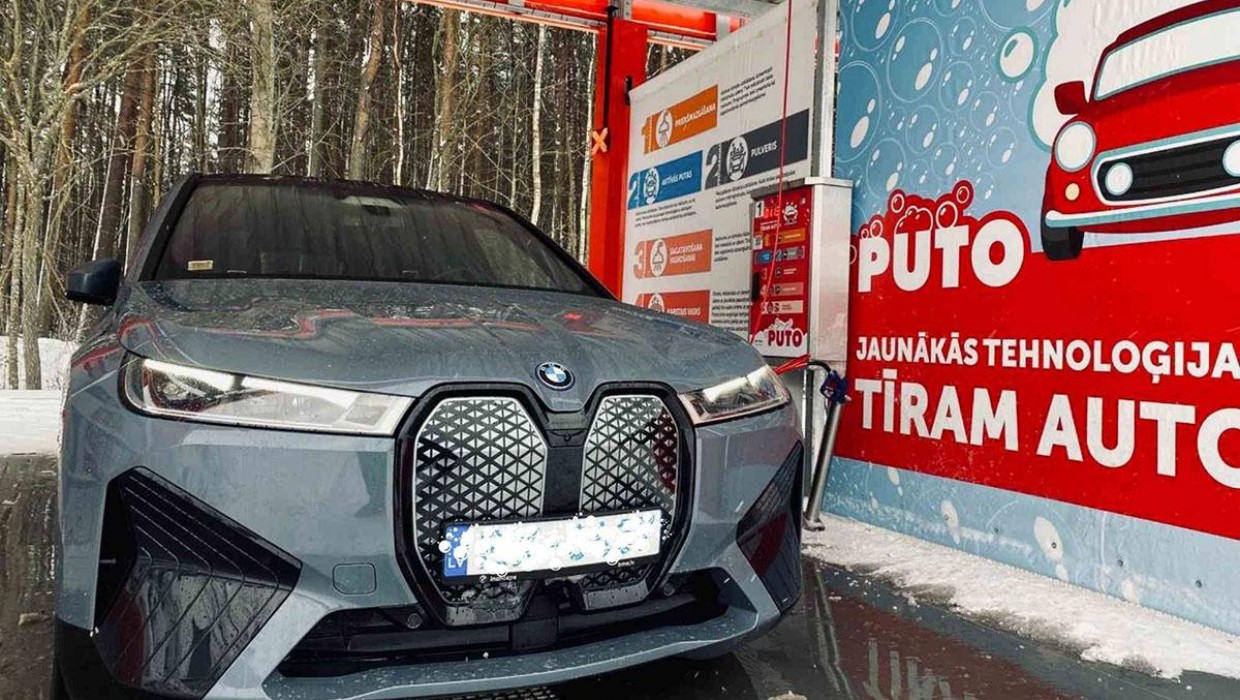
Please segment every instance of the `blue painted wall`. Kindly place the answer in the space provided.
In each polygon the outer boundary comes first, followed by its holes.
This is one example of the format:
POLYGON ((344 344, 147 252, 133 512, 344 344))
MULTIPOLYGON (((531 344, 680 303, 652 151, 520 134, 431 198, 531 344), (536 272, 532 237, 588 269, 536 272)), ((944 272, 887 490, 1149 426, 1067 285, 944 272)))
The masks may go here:
POLYGON ((838 457, 833 462, 824 501, 825 510, 1095 590, 1240 635, 1240 549, 1233 540, 1056 501, 838 457))

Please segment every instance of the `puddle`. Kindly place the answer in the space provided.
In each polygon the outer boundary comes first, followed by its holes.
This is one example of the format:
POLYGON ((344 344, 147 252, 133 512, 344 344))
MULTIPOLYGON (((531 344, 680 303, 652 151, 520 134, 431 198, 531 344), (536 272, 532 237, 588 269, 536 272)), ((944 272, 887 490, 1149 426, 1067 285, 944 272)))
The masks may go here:
POLYGON ((496 698, 552 700, 642 700, 660 698, 730 700, 1056 700, 1072 698, 1107 700, 1231 700, 1240 696, 1240 682, 1191 673, 1177 680, 1160 679, 1112 666, 1084 662, 1069 649, 1038 643, 964 618, 927 600, 934 596, 910 596, 880 583, 807 559, 804 596, 796 609, 774 632, 734 653, 710 662, 670 660, 586 680, 496 698))

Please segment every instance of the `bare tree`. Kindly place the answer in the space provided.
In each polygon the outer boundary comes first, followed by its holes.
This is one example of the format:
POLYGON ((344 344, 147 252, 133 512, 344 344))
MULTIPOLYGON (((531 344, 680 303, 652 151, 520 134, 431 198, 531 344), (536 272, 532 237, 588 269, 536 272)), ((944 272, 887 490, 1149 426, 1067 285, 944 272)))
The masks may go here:
POLYGON ((541 173, 542 145, 541 130, 542 132, 541 112, 544 66, 544 46, 546 42, 546 25, 539 25, 536 52, 533 91, 533 104, 531 120, 532 146, 531 166, 532 170, 533 203, 531 207, 530 220, 537 225, 541 219, 542 197, 542 177, 541 173))
POLYGON ((594 41, 590 35, 479 16, 398 0, 55 0, 0 0, 0 321, 1 387, 39 385, 39 337, 79 338, 94 315, 60 300, 65 270, 94 256, 132 260, 152 208, 177 179, 188 171, 252 172, 362 178, 418 184, 468 195, 496 198, 544 223, 569 249, 582 250, 588 203, 588 159, 583 144, 589 127, 594 41))
POLYGON ((274 28, 275 16, 272 0, 248 0, 251 44, 251 77, 249 134, 246 167, 246 172, 263 174, 272 172, 275 164, 277 126, 276 89, 276 64, 274 28))
POLYGON ((371 116, 371 91, 379 72, 384 50, 384 42, 387 0, 374 1, 371 16, 371 26, 366 56, 361 74, 356 105, 352 144, 350 151, 348 175, 352 179, 362 179, 365 175, 369 160, 366 139, 371 116))
POLYGON ((150 148, 152 120, 155 101, 156 64, 154 48, 148 47, 141 59, 141 72, 133 151, 131 160, 129 220, 125 259, 131 262, 149 213, 149 199, 147 185, 145 181, 150 148))
POLYGON ((434 189, 443 189, 450 180, 444 176, 456 147, 454 123, 454 95, 456 88, 457 50, 457 39, 460 23, 459 13, 445 10, 442 14, 442 42, 440 79, 436 90, 438 105, 436 116, 436 147, 432 153, 432 168, 428 180, 428 186, 434 189))

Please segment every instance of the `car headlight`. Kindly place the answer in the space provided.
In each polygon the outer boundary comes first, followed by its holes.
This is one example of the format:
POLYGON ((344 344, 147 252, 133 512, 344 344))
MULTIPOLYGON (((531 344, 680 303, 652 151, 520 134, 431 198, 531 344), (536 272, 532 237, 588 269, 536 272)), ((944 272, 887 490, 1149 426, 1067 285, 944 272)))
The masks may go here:
POLYGON ((1134 182, 1134 173, 1131 167, 1126 163, 1120 162, 1112 165, 1108 168, 1103 178, 1105 188, 1110 195, 1118 197, 1127 193, 1131 188, 1134 182))
POLYGON ((1240 178, 1240 140, 1232 142, 1225 150, 1222 158, 1222 162, 1225 172, 1232 177, 1240 178))
POLYGON ((132 358, 123 368, 122 382, 126 398, 137 410, 151 415, 222 424, 309 431, 383 435, 393 435, 413 402, 411 398, 348 391, 238 375, 142 358, 132 358))
POLYGON ((790 395, 777 375, 766 365, 746 375, 711 387, 680 394, 679 398, 695 424, 701 425, 735 418, 774 408, 790 401, 790 395))
POLYGON ((1079 122, 1074 122, 1063 129, 1056 140, 1054 148, 1056 161, 1061 169, 1070 172, 1075 172, 1086 166, 1093 157, 1096 145, 1096 138, 1093 130, 1087 123, 1079 122))

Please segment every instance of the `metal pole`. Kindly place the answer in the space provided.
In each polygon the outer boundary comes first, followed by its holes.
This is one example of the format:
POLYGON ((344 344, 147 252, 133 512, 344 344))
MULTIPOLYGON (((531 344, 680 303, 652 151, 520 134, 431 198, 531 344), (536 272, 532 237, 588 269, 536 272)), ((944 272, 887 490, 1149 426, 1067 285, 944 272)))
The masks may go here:
POLYGON ((810 501, 804 519, 804 526, 806 530, 819 531, 826 529, 820 520, 823 493, 826 484, 839 426, 841 414, 844 403, 828 400, 828 417, 826 429, 818 453, 813 477, 810 488, 810 501))
POLYGON ((837 87, 837 59, 835 50, 840 0, 817 0, 817 21, 818 49, 815 56, 814 77, 814 93, 816 100, 813 112, 810 159, 810 176, 827 177, 833 176, 834 121, 837 87))
MULTIPOLYGON (((812 449, 816 427, 813 417, 816 413, 815 398, 816 390, 814 378, 815 373, 812 367, 806 367, 802 371, 802 432, 804 436, 804 442, 812 449)), ((803 456, 803 475, 802 488, 808 487, 808 482, 812 475, 816 457, 807 449, 803 456)))

